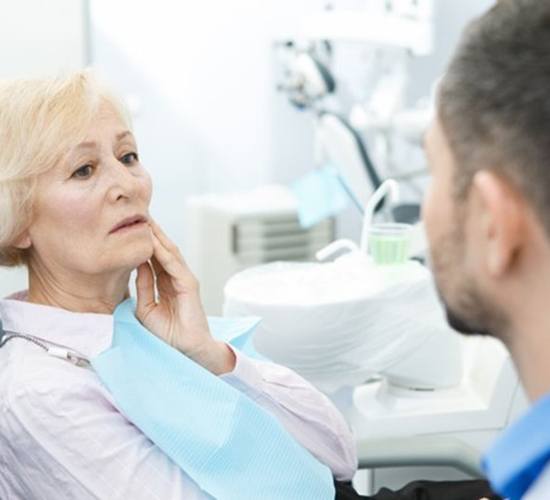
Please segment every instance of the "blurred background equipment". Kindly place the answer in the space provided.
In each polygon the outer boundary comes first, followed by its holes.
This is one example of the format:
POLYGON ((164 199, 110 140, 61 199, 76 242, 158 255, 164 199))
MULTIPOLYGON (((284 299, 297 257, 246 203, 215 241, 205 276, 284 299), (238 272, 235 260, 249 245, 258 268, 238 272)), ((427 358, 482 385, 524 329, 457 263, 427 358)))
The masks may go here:
POLYGON ((278 46, 278 53, 283 69, 279 90, 285 92, 291 104, 300 111, 306 111, 312 116, 315 141, 315 166, 330 164, 337 169, 356 207, 360 210, 386 177, 390 176, 412 187, 413 201, 395 208, 394 218, 399 222, 416 222, 419 217, 418 186, 413 185, 416 178, 427 176, 423 161, 414 169, 402 167, 398 156, 412 147, 417 150, 431 114, 431 99, 420 100, 413 107, 407 106, 405 97, 409 83, 409 67, 414 57, 429 55, 433 47, 432 0, 424 0, 416 2, 387 2, 383 5, 371 2, 368 9, 331 9, 306 19, 296 39, 281 42, 278 46), (355 95, 344 86, 344 91, 339 91, 337 59, 342 58, 342 41, 354 44, 351 51, 362 54, 361 64, 363 91, 355 95))
POLYGON ((272 185, 258 188, 248 192, 219 195, 208 195, 191 197, 187 200, 186 219, 186 226, 192 244, 188 247, 186 258, 193 272, 200 276, 201 290, 201 298, 208 314, 221 314, 223 303, 223 288, 228 279, 236 273, 249 267, 275 261, 312 261, 318 249, 330 243, 335 238, 335 224, 332 218, 323 220, 311 228, 303 228, 299 223, 295 199, 289 189, 280 185, 272 185))

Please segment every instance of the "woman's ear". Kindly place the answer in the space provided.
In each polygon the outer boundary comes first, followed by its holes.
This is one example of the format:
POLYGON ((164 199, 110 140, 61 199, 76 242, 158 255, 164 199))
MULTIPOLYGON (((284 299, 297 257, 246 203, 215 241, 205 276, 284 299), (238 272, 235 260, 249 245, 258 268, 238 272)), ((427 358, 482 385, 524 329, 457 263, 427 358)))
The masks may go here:
POLYGON ((27 249, 31 247, 32 246, 32 242, 28 230, 25 230, 15 241, 13 246, 16 248, 21 249, 27 249))

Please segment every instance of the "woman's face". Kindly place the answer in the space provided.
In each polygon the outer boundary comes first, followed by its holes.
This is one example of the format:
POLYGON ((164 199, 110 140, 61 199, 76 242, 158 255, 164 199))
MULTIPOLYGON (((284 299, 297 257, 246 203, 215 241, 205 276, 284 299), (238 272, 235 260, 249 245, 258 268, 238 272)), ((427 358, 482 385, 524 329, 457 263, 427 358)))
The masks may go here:
POLYGON ((150 258, 153 252, 152 239, 147 221, 149 217, 148 209, 151 197, 151 179, 139 161, 135 139, 124 123, 109 105, 105 104, 100 107, 84 141, 72 148, 57 166, 39 179, 34 219, 27 233, 27 245, 30 245, 31 263, 35 260, 51 271, 57 270, 88 275, 97 275, 133 269, 150 258), (117 229, 123 221, 136 223, 117 229))

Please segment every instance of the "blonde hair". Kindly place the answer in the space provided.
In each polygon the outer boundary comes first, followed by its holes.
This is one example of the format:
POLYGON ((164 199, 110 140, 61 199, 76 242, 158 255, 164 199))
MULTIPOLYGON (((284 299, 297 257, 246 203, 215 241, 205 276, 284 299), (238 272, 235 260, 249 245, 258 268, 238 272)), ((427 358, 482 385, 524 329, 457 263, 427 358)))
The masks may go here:
POLYGON ((70 149, 83 140, 100 104, 107 102, 120 116, 126 124, 130 126, 129 116, 121 103, 98 81, 90 70, 83 70, 63 78, 26 80, 0 80, 0 266, 14 266, 25 264, 27 251, 14 247, 16 241, 30 225, 33 215, 33 203, 36 191, 37 179, 56 165, 70 149))

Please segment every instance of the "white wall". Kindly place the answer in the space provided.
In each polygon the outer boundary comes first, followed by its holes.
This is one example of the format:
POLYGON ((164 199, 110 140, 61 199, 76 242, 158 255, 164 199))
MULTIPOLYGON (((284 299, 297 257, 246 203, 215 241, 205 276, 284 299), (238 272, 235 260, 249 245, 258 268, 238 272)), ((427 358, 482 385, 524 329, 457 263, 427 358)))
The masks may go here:
POLYGON ((86 59, 85 26, 86 2, 81 0, 0 0, 0 77, 32 77, 56 74, 62 71, 76 69, 82 67, 86 59))

